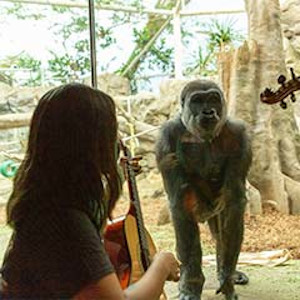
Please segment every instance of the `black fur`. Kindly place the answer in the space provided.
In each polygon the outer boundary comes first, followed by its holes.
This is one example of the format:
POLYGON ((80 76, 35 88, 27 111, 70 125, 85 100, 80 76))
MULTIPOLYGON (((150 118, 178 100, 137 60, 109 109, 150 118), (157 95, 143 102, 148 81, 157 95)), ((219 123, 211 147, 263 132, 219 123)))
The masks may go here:
POLYGON ((167 193, 176 237, 176 248, 178 257, 182 263, 180 285, 180 299, 199 299, 205 279, 201 267, 202 253, 198 226, 198 222, 208 221, 210 229, 216 240, 218 269, 218 276, 221 288, 217 291, 224 293, 227 300, 238 299, 234 289, 233 278, 243 238, 244 224, 244 212, 246 203, 245 194, 245 181, 251 162, 251 151, 250 142, 243 123, 228 119, 226 115, 226 107, 222 91, 216 84, 210 81, 198 81, 190 82, 181 92, 181 113, 173 119, 166 122, 161 129, 160 136, 156 145, 156 159, 163 178, 165 189, 167 193))

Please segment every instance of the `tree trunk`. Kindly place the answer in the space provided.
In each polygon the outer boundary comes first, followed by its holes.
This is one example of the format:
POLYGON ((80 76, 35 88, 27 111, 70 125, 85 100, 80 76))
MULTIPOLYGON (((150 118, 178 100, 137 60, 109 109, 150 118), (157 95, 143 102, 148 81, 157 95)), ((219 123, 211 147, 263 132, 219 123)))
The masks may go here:
POLYGON ((225 95, 228 95, 229 114, 233 116, 244 120, 249 126, 249 130, 252 136, 253 161, 248 180, 260 192, 262 203, 270 201, 275 202, 278 210, 285 213, 300 214, 300 171, 299 142, 299 130, 296 123, 292 104, 288 105, 288 109, 284 110, 277 104, 271 106, 260 102, 260 94, 267 87, 278 89, 277 77, 281 74, 286 74, 286 70, 283 50, 280 19, 280 8, 278 0, 245 0, 249 23, 249 39, 238 49, 233 53, 220 56, 220 66, 226 66, 228 69, 221 68, 220 73, 223 80, 222 86, 225 90, 225 95), (222 63, 222 59, 230 57, 232 62, 229 66, 222 63))

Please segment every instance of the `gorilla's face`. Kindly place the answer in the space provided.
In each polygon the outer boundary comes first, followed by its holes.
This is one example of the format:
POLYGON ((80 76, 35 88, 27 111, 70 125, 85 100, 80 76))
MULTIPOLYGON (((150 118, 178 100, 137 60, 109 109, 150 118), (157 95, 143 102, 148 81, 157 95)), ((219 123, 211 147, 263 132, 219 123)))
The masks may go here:
POLYGON ((223 109, 224 107, 223 98, 222 94, 220 90, 215 88, 211 88, 206 90, 195 90, 188 94, 186 96, 184 100, 181 114, 181 118, 188 131, 201 139, 208 140, 212 140, 218 133, 219 128, 223 123, 222 117, 224 113, 223 109))

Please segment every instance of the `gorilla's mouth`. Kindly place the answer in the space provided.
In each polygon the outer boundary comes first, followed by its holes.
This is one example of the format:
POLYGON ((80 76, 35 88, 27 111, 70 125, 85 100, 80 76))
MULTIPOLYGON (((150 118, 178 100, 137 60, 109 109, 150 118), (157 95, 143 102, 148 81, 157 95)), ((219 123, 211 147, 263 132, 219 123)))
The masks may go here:
POLYGON ((200 124, 199 124, 202 128, 206 129, 210 128, 214 128, 217 123, 218 120, 213 116, 214 117, 205 117, 200 120, 200 124))

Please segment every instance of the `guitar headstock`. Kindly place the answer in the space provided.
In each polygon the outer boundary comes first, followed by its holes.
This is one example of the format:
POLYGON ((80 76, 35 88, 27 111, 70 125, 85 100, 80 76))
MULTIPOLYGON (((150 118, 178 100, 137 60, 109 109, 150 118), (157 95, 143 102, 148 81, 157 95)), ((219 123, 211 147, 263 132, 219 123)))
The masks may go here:
POLYGON ((300 90, 300 76, 297 77, 294 72, 292 67, 290 70, 292 78, 288 81, 286 81, 286 77, 284 75, 280 75, 278 78, 278 83, 282 85, 275 91, 273 91, 269 88, 266 88, 260 95, 261 101, 267 104, 274 104, 280 102, 280 106, 284 109, 288 108, 287 107, 287 103, 283 100, 290 95, 292 103, 296 101, 296 98, 294 92, 298 90, 300 90))

